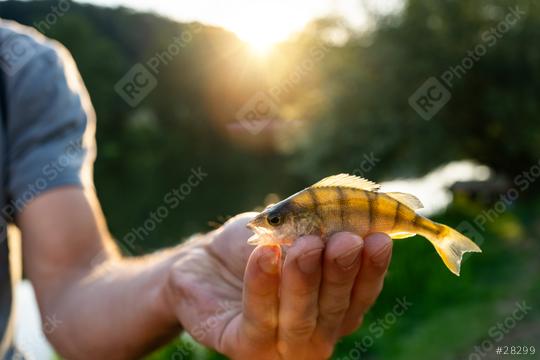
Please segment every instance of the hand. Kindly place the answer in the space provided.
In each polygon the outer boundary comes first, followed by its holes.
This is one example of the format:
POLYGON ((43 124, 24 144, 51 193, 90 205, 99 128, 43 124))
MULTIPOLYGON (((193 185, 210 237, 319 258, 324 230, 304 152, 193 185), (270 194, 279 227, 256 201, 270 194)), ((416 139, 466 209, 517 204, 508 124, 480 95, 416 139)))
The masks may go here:
POLYGON ((386 234, 373 234, 363 239, 351 233, 339 233, 332 236, 325 246, 321 239, 315 236, 305 236, 298 239, 288 250, 282 265, 282 254, 279 246, 249 246, 246 241, 252 233, 244 226, 255 214, 243 214, 232 219, 219 230, 187 244, 183 256, 174 264, 169 281, 172 295, 170 301, 181 324, 198 341, 234 359, 321 359, 330 357, 336 342, 341 336, 351 333, 362 323, 363 315, 374 302, 382 289, 384 277, 391 257, 392 241, 386 234))

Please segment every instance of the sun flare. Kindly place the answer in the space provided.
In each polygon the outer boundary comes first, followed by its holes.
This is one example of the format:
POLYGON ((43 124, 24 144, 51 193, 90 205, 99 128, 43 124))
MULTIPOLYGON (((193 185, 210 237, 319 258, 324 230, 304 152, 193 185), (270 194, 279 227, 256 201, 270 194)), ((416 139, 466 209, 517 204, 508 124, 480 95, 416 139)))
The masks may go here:
POLYGON ((267 55, 277 43, 284 41, 294 33, 297 29, 292 26, 286 26, 276 29, 277 24, 273 23, 271 19, 263 20, 265 21, 256 22, 249 18, 247 19, 239 19, 239 21, 226 27, 234 33, 251 48, 254 53, 258 55, 267 55))
POLYGON ((260 56, 264 56, 269 54, 274 46, 278 43, 285 40, 286 36, 284 38, 280 38, 269 32, 259 32, 239 31, 235 32, 240 39, 246 43, 254 54, 260 56))
POLYGON ((221 25, 230 31, 234 33, 252 49, 255 54, 260 55, 267 55, 275 45, 290 38, 291 35, 302 30, 309 21, 313 20, 314 15, 302 10, 299 3, 287 3, 279 1, 273 2, 263 2, 253 1, 253 3, 243 2, 243 8, 239 11, 222 13, 220 19, 221 25))

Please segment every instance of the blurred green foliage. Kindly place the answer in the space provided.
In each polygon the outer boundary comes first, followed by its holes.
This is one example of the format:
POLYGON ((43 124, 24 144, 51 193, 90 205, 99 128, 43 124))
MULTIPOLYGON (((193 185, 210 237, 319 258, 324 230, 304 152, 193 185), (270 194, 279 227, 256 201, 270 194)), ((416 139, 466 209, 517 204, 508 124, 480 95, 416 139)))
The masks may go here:
MULTIPOLYGON (((60 41, 72 52, 92 98, 98 116, 98 156, 95 167, 96 186, 112 232, 120 242, 164 203, 164 195, 186 182, 193 169, 202 168, 208 175, 174 210, 129 250, 136 254, 175 244, 194 232, 207 231, 237 213, 260 206, 269 192, 285 196, 320 178, 338 172, 358 172, 377 181, 419 175, 451 160, 472 159, 490 166, 497 174, 512 178, 537 163, 540 155, 540 47, 540 9, 532 0, 448 1, 408 0, 398 14, 375 16, 371 27, 360 33, 352 31, 338 19, 317 20, 291 40, 278 46, 266 59, 254 57, 242 42, 225 30, 195 23, 183 24, 152 14, 134 12, 125 8, 102 8, 70 2, 70 9, 53 23, 43 23, 56 1, 5 1, 0 4, 0 16, 39 28, 45 35, 60 41), (458 66, 479 43, 488 49, 463 75, 455 76, 450 87, 451 99, 429 122, 424 120, 409 106, 408 99, 426 80, 458 66), (135 108, 128 106, 113 87, 137 63, 147 64, 183 34, 190 39, 178 54, 158 65, 156 88, 135 108), (263 92, 277 110, 274 119, 259 133, 253 134, 239 123, 239 113, 256 93, 263 92), (500 24, 516 6, 525 13, 517 21, 500 32, 500 24), (329 33, 347 34, 344 42, 333 41, 329 33), (365 159, 373 153, 377 164, 364 168, 365 159), (497 30, 495 43, 488 35, 497 30)), ((512 313, 515 301, 527 301, 535 310, 507 334, 499 345, 535 345, 540 352, 540 316, 535 306, 540 304, 539 238, 540 232, 538 186, 533 186, 482 233, 484 254, 466 262, 461 278, 450 276, 427 241, 417 238, 397 242, 385 290, 359 330, 337 344, 335 359, 468 359, 482 340, 494 338, 487 331, 512 313), (413 304, 402 316, 391 316, 396 300, 404 297, 413 304)), ((185 336, 149 357, 153 359, 220 358, 185 336)), ((473 218, 493 204, 461 199, 435 220, 454 225, 473 218)), ((492 351, 480 358, 496 358, 492 351)))

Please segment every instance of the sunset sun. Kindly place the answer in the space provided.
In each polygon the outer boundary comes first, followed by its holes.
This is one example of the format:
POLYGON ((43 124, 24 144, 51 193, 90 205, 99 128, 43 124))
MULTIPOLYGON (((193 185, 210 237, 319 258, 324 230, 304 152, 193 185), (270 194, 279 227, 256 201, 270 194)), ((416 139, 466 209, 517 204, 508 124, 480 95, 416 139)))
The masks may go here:
POLYGON ((220 15, 219 23, 228 30, 234 33, 252 49, 255 54, 260 55, 265 55, 278 43, 286 40, 295 33, 301 31, 304 26, 313 18, 313 14, 307 13, 298 8, 295 3, 271 2, 258 2, 254 1, 253 3, 243 2, 242 11, 232 12, 225 12, 220 15))

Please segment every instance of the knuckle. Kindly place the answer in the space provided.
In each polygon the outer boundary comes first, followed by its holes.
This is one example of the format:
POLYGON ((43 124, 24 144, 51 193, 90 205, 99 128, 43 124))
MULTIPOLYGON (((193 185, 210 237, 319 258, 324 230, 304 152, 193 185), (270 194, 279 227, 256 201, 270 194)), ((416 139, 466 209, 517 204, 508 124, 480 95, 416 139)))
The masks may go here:
POLYGON ((323 278, 324 282, 328 285, 339 289, 351 287, 355 280, 357 276, 359 268, 360 263, 358 262, 346 268, 344 268, 335 261, 330 262, 332 263, 326 263, 325 268, 323 274, 323 278))
POLYGON ((262 318, 254 320, 253 321, 253 325, 254 323, 256 329, 260 332, 267 333, 272 331, 276 329, 277 325, 277 317, 267 316, 262 318))
POLYGON ((314 284, 300 284, 296 286, 292 287, 292 286, 288 289, 286 289, 286 291, 290 291, 290 293, 294 296, 298 297, 299 301, 300 299, 313 298, 317 298, 318 296, 319 291, 318 284, 314 282, 312 283, 314 284))
POLYGON ((244 324, 243 333, 247 340, 253 342, 258 342, 267 334, 274 333, 277 327, 277 320, 271 319, 255 319, 249 318, 244 324))
POLYGON ((170 290, 171 293, 174 297, 181 298, 184 296, 184 280, 182 274, 182 273, 179 269, 175 268, 172 268, 168 275, 167 284, 167 285, 170 290))
POLYGON ((332 293, 338 293, 342 294, 345 293, 349 293, 352 287, 354 280, 354 276, 332 276, 327 275, 324 278, 325 287, 331 289, 332 293))
POLYGON ((321 316, 323 316, 327 318, 333 319, 341 317, 348 309, 349 307, 349 302, 347 301, 335 301, 329 304, 321 305, 321 316))
POLYGON ((306 320, 301 320, 290 323, 286 325, 284 329, 284 336, 286 339, 290 339, 305 338, 310 336, 313 332, 316 326, 316 319, 304 319, 306 320))

